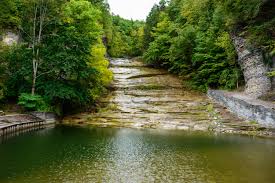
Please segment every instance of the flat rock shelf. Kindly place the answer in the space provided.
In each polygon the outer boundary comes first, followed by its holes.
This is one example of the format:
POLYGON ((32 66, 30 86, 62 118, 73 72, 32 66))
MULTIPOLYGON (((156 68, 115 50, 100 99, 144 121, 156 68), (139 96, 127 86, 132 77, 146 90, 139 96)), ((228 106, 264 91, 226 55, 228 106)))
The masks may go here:
POLYGON ((251 121, 254 121, 260 124, 261 126, 269 128, 275 128, 275 104, 271 102, 268 102, 252 98, 252 97, 247 95, 243 93, 234 92, 230 92, 218 90, 209 90, 208 92, 208 96, 218 102, 222 105, 226 107, 231 111, 238 115, 239 116, 251 121))
POLYGON ((63 119, 63 123, 72 125, 90 125, 98 127, 107 127, 146 128, 171 129, 199 131, 213 131, 233 133, 264 135, 268 135, 273 134, 266 129, 261 128, 256 124, 249 123, 249 122, 239 118, 228 111, 219 104, 212 101, 204 94, 186 89, 183 84, 182 80, 178 77, 169 73, 164 70, 152 68, 147 66, 141 62, 134 59, 112 59, 110 68, 114 74, 114 80, 112 85, 113 91, 106 97, 100 101, 100 108, 98 112, 88 112, 66 117, 63 119))
POLYGON ((0 135, 1 139, 3 139, 12 136, 22 133, 35 130, 42 129, 49 125, 53 123, 54 122, 49 122, 33 115, 27 114, 17 114, 13 115, 10 115, 0 116, 0 135))

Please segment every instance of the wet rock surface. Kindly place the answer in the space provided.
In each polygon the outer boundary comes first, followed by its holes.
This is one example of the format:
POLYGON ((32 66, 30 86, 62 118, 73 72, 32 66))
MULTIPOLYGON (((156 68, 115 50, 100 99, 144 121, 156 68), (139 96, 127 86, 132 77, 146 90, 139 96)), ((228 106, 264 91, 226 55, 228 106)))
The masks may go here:
POLYGON ((100 105, 103 106, 97 113, 82 113, 64 118, 63 123, 67 124, 86 125, 91 125, 101 127, 116 127, 139 128, 152 128, 173 129, 184 130, 207 131, 214 131, 228 133, 235 133, 259 135, 269 135, 272 133, 265 129, 261 129, 255 124, 249 123, 233 115, 224 108, 217 104, 212 102, 206 95, 196 92, 190 91, 183 87, 182 81, 176 76, 170 74, 166 71, 147 67, 141 62, 135 60, 125 59, 116 59, 111 61, 111 69, 114 74, 114 80, 112 86, 114 90, 108 96, 101 100, 100 105))

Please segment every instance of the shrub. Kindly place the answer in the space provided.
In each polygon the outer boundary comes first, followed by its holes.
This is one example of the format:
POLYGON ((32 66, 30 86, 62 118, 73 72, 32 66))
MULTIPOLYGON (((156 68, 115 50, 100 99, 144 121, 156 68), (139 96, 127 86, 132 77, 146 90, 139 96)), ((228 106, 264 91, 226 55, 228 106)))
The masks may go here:
POLYGON ((38 95, 34 95, 26 93, 22 93, 19 97, 18 104, 25 108, 26 110, 31 111, 41 111, 46 112, 51 111, 51 108, 47 102, 46 103, 42 96, 38 95))

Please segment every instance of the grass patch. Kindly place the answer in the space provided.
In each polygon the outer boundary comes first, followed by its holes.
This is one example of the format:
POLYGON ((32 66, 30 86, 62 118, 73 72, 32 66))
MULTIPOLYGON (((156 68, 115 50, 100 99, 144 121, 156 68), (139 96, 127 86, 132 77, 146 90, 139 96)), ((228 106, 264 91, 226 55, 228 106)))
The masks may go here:
POLYGON ((255 121, 249 121, 249 124, 253 125, 257 125, 258 123, 258 122, 254 120, 255 121))
POLYGON ((103 108, 100 108, 98 112, 100 113, 103 112, 112 111, 116 111, 120 109, 118 108, 117 104, 111 103, 110 104, 103 108))
POLYGON ((135 89, 142 90, 160 90, 167 89, 167 87, 165 86, 150 84, 152 85, 143 85, 135 87, 135 89))

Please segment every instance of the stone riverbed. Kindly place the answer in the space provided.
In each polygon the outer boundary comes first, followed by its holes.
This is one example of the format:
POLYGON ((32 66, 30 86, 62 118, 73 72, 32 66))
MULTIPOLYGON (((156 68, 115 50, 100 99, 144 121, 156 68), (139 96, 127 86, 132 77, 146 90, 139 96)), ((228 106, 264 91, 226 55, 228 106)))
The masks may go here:
POLYGON ((171 74, 164 70, 149 67, 135 59, 112 59, 110 62, 110 68, 113 72, 114 76, 114 80, 112 84, 112 90, 109 95, 103 98, 99 103, 101 107, 97 112, 87 112, 65 117, 62 123, 73 125, 89 125, 99 127, 153 128, 186 130, 199 131, 210 131, 226 133, 231 133, 266 136, 273 136, 273 131, 260 126, 253 122, 246 121, 235 116, 223 107, 212 101, 204 94, 190 90, 183 86, 183 81, 178 77, 171 74))

